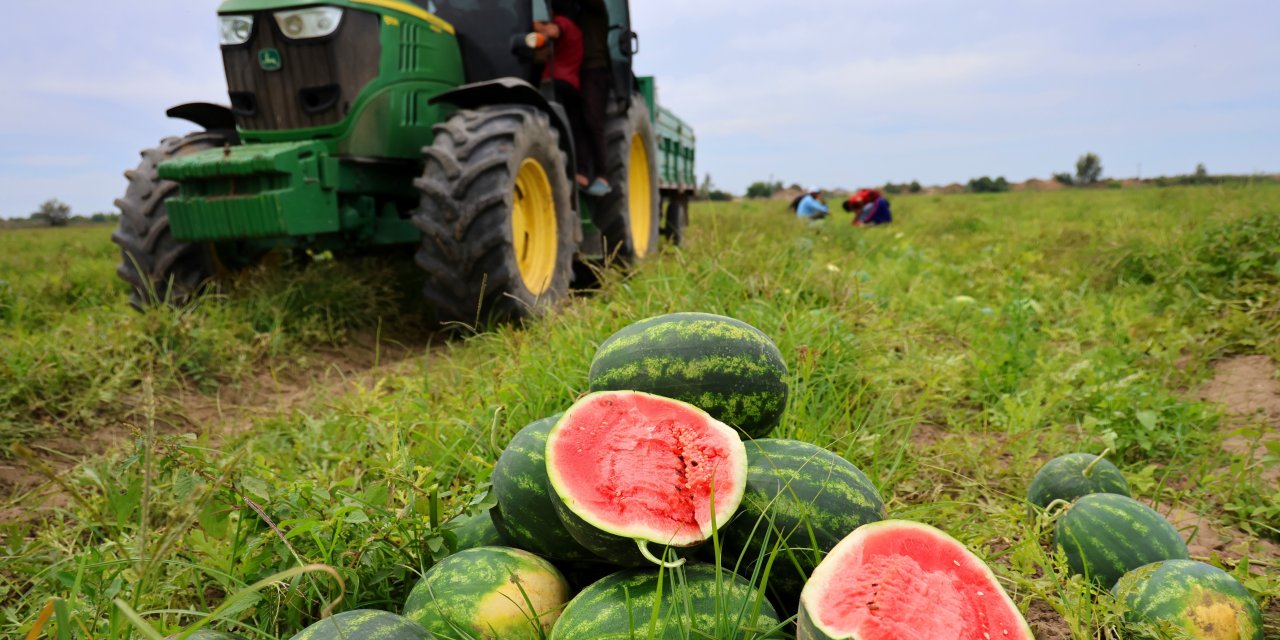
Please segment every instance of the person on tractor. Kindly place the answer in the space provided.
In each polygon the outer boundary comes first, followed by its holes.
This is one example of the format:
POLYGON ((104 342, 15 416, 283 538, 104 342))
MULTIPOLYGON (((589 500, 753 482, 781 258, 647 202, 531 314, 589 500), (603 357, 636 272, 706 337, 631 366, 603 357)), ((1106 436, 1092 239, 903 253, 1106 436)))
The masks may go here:
POLYGON ((570 122, 574 139, 575 153, 581 160, 575 178, 578 188, 589 191, 591 183, 583 170, 585 164, 591 164, 593 169, 598 170, 590 160, 594 158, 586 125, 581 87, 581 70, 584 53, 583 31, 572 18, 573 0, 553 0, 551 6, 553 15, 550 22, 534 22, 534 30, 555 44, 551 59, 544 69, 542 80, 553 82, 557 99, 563 106, 570 122))
POLYGON ((796 208, 797 217, 810 220, 816 220, 824 218, 829 214, 829 207, 819 199, 821 191, 819 187, 812 187, 800 201, 796 208))
POLYGON ((581 92, 590 153, 584 163, 591 168, 594 179, 585 193, 592 196, 605 196, 613 189, 605 177, 609 168, 605 131, 608 97, 613 80, 608 39, 610 30, 608 9, 603 0, 578 0, 578 23, 582 29, 584 41, 584 55, 581 71, 581 92))
POLYGON ((854 214, 853 226, 874 226, 892 222, 892 216, 889 201, 876 189, 861 189, 842 204, 843 209, 854 214))

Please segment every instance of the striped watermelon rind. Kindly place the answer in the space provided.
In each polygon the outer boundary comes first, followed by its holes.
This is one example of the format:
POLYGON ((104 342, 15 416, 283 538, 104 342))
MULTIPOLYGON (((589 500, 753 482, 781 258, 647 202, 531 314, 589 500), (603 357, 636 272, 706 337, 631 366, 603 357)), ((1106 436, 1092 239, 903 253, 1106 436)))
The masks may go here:
POLYGON ((538 638, 551 628, 571 594, 564 576, 549 562, 527 551, 506 547, 480 547, 451 555, 432 567, 417 583, 405 603, 404 616, 436 634, 446 637, 454 637, 464 633, 479 639, 505 639, 538 638))
POLYGON ((546 467, 546 445, 549 432, 563 414, 558 414, 528 424, 515 435, 504 450, 494 468, 491 482, 497 503, 491 510, 491 517, 496 528, 511 546, 523 549, 553 560, 591 562, 600 561, 597 557, 576 541, 561 521, 552 502, 546 467))
POLYGON ((706 313, 675 313, 642 320, 620 330, 600 345, 590 365, 589 382, 591 391, 634 390, 674 398, 697 406, 717 419, 741 430, 752 439, 767 436, 780 422, 788 396, 787 367, 778 348, 768 336, 751 325, 736 319, 706 313))
POLYGON ((570 602, 550 636, 550 640, 607 640, 709 638, 723 640, 778 637, 779 617, 766 598, 746 580, 725 569, 717 569, 714 565, 690 563, 673 570, 643 569, 622 571, 611 575, 587 587, 570 602), (655 627, 649 626, 656 604, 659 610, 655 627))
POLYGON ((1055 545, 1063 551, 1073 574, 1084 575, 1098 585, 1109 588, 1126 572, 1157 561, 1188 558, 1187 546, 1175 528, 1157 512, 1129 497, 1111 493, 1095 493, 1080 498, 1059 518, 1055 530, 1055 545))
POLYGON ((359 638, 363 640, 433 640, 433 635, 420 625, 413 621, 394 613, 372 610, 353 610, 337 614, 327 619, 316 622, 291 638, 291 640, 347 640, 351 638, 359 638))
POLYGON ((723 530, 724 557, 731 563, 742 562, 737 566, 749 567, 759 560, 767 558, 776 546, 779 550, 770 569, 768 585, 780 603, 792 604, 807 578, 830 550, 852 531, 865 524, 885 519, 885 506, 873 483, 853 464, 826 449, 806 442, 778 439, 759 439, 745 443, 749 462, 747 485, 737 516, 723 530))
POLYGON ((456 517, 448 523, 448 529, 454 537, 453 549, 455 553, 469 549, 487 546, 504 546, 508 545, 505 538, 496 527, 489 510, 475 514, 464 514, 456 517))
POLYGON ((1262 640, 1264 631, 1262 615, 1257 602, 1245 587, 1229 574, 1216 567, 1201 562, 1177 559, 1144 565, 1123 575, 1113 589, 1113 593, 1126 607, 1126 619, 1133 623, 1144 623, 1158 636, 1202 639, 1233 638, 1240 640, 1262 640))
POLYGON ((1071 502, 1085 495, 1096 493, 1110 493, 1127 496, 1131 496, 1128 484, 1122 472, 1109 461, 1088 453, 1070 453, 1052 459, 1039 470, 1029 486, 1027 500, 1032 505, 1043 510, 1056 500, 1071 502))

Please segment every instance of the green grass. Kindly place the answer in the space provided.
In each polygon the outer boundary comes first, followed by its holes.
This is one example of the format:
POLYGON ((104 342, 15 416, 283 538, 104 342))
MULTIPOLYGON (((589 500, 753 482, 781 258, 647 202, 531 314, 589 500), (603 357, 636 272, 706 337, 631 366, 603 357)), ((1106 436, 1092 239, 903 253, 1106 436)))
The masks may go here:
MULTIPOLYGON (((791 367, 792 400, 777 435, 816 442, 846 457, 878 484, 891 516, 925 521, 954 535, 990 561, 1016 603, 1056 612, 1076 638, 1119 637, 1115 607, 1076 578, 1066 580, 1039 527, 1028 522, 1022 496, 1039 465, 1062 452, 1111 450, 1138 497, 1205 516, 1221 530, 1280 541, 1280 494, 1261 480, 1261 470, 1222 453, 1219 411, 1193 399, 1213 360, 1236 354, 1280 354, 1280 187, 1264 186, 895 197, 897 223, 887 228, 853 230, 843 216, 810 228, 772 201, 695 206, 687 248, 650 261, 630 276, 608 273, 599 293, 581 297, 545 320, 450 342, 289 414, 266 412, 245 435, 174 434, 157 427, 155 416, 173 405, 176 390, 230 384, 380 325, 417 346, 413 275, 384 260, 252 272, 194 309, 136 314, 125 309, 108 228, 0 232, 0 441, 25 442, 51 430, 80 433, 125 422, 140 434, 132 450, 86 463, 63 479, 79 496, 37 522, 8 525, 0 559, 0 631, 24 635, 51 597, 62 601, 52 624, 77 636, 138 637, 116 598, 166 632, 190 623, 232 594, 276 572, 314 563, 335 567, 346 585, 341 608, 398 608, 417 577, 449 551, 448 517, 486 507, 485 482, 506 440, 526 423, 563 410, 583 391, 594 347, 622 326, 644 317, 680 310, 720 313, 746 320, 775 339, 791 367)), ((223 610, 214 625, 254 638, 290 637, 341 591, 326 573, 292 576, 223 610)), ((1280 634, 1280 572, 1275 557, 1219 558, 1269 607, 1268 634, 1280 634)))

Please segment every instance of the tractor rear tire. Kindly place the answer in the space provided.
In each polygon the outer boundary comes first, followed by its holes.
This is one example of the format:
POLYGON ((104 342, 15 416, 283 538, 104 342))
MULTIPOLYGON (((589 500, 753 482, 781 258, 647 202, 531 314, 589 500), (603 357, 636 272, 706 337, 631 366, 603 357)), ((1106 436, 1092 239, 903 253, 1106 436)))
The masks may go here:
POLYGON ((124 172, 129 184, 123 197, 114 201, 121 213, 118 229, 112 234, 112 241, 121 247, 122 260, 116 273, 131 286, 130 302, 138 311, 159 304, 167 304, 175 307, 184 305, 218 273, 217 262, 212 245, 207 243, 189 243, 176 240, 171 236, 166 200, 177 192, 177 182, 160 179, 157 168, 159 163, 169 159, 223 146, 232 142, 226 135, 209 132, 198 132, 179 137, 165 138, 158 147, 141 151, 142 160, 136 169, 124 172))
POLYGON ((645 100, 638 94, 633 96, 629 111, 610 119, 606 126, 606 142, 608 154, 608 177, 612 191, 599 199, 595 221, 604 237, 606 256, 613 256, 627 266, 658 252, 661 212, 657 165, 658 152, 653 127, 645 100))
POLYGON ((665 214, 664 224, 662 228, 662 236, 673 245, 678 247, 683 245, 685 229, 688 223, 688 195, 676 195, 668 198, 665 214))
POLYGON ((414 181, 422 197, 412 220, 422 232, 422 241, 414 260, 427 273, 424 295, 435 310, 438 324, 473 326, 489 321, 539 316, 568 295, 574 255, 582 231, 577 213, 571 206, 572 187, 567 171, 567 160, 558 143, 558 135, 546 114, 533 108, 513 105, 463 110, 435 127, 435 142, 423 150, 424 167, 422 176, 414 181))

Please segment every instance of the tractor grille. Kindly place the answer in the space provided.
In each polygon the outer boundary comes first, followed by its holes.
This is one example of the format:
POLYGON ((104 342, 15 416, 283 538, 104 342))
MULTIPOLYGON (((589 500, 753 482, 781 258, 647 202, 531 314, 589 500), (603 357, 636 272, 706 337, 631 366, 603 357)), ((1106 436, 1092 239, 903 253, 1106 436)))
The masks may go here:
POLYGON ((338 123, 349 113, 352 103, 366 85, 378 76, 381 51, 379 16, 373 13, 347 9, 339 29, 333 34, 324 38, 305 40, 291 40, 282 35, 270 11, 254 14, 254 33, 246 44, 222 48, 232 108, 239 128, 247 130, 283 130, 323 126, 338 123), (271 48, 278 52, 279 69, 265 70, 259 59, 260 53, 271 48))

